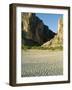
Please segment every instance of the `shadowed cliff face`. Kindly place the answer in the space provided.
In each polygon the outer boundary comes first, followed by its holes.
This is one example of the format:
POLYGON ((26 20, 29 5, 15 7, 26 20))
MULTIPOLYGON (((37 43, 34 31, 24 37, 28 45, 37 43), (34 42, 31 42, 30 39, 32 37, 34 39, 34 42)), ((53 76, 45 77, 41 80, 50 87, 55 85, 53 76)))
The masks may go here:
POLYGON ((58 47, 62 47, 63 49, 63 19, 61 18, 59 18, 58 23, 58 31, 56 36, 55 34, 55 37, 49 41, 48 41, 41 46, 43 47, 55 47, 53 48, 58 47))
POLYGON ((37 17, 34 13, 22 13, 22 44, 31 45, 41 45, 48 41, 49 41, 56 35, 53 31, 49 29, 49 27, 44 24, 42 20, 37 17))

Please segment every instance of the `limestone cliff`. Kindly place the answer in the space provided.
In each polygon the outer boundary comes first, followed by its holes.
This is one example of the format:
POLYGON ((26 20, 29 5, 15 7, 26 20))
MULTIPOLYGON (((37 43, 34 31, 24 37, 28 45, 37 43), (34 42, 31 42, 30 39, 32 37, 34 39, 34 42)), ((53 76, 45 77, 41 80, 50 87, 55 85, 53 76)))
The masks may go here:
POLYGON ((53 37, 54 39, 55 34, 56 35, 53 31, 49 29, 49 27, 45 25, 43 21, 34 14, 36 13, 22 13, 21 16, 22 22, 21 26, 22 24, 22 44, 33 45, 41 45, 48 41, 50 41, 53 37))

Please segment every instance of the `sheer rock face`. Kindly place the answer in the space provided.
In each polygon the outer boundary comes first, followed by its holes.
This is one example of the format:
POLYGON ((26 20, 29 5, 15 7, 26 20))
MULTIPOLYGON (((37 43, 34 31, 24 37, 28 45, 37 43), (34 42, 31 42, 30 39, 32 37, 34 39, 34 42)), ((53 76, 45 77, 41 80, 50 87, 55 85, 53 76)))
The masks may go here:
POLYGON ((63 19, 61 17, 58 21, 58 30, 57 35, 53 36, 55 37, 49 41, 48 41, 41 46, 44 47, 61 47, 59 46, 63 47, 63 19))
POLYGON ((63 21, 61 17, 58 22, 58 35, 61 43, 63 43, 63 21))
POLYGON ((24 44, 28 44, 28 45, 32 44, 30 45, 38 44, 36 45, 41 45, 50 40, 56 35, 53 31, 50 30, 48 26, 44 25, 43 21, 37 17, 34 13, 22 13, 22 43, 24 44))

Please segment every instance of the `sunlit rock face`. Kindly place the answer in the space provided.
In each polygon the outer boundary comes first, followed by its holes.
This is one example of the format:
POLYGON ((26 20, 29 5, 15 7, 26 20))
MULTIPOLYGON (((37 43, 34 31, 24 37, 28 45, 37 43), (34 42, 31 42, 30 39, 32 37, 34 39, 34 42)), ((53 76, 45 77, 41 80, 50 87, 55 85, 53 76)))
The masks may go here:
POLYGON ((61 43, 63 43, 63 19, 61 17, 58 21, 58 35, 61 43))
POLYGON ((41 19, 36 16, 36 14, 32 13, 22 13, 21 16, 22 21, 21 19, 22 23, 21 22, 22 29, 22 44, 35 45, 41 45, 48 41, 50 41, 53 37, 54 39, 55 34, 56 35, 53 31, 49 29, 49 27, 45 25, 41 19))

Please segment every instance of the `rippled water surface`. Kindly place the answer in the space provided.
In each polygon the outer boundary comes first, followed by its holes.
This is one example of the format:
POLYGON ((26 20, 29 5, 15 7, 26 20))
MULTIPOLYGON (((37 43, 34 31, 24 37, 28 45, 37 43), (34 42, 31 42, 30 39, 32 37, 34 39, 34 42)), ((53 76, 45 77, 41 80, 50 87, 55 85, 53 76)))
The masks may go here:
POLYGON ((30 49, 32 50, 25 50, 27 51, 22 50, 21 55, 21 76, 24 77, 41 76, 47 76, 58 75, 62 75, 63 73, 63 51, 56 51, 42 50, 36 50, 30 49))

